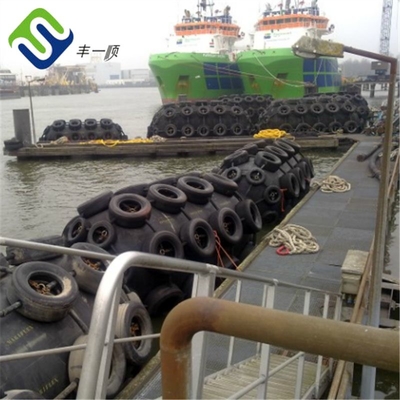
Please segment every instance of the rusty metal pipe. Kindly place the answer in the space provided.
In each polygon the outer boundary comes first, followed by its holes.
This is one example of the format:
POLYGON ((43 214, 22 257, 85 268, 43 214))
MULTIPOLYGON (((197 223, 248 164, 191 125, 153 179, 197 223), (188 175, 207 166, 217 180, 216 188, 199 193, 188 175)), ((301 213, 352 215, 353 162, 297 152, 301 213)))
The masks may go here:
POLYGON ((161 354, 162 392, 163 398, 174 399, 189 399, 191 395, 190 383, 191 353, 190 343, 194 334, 201 331, 208 331, 228 335, 259 342, 267 343, 287 349, 301 351, 373 366, 392 371, 399 371, 399 344, 397 332, 315 317, 264 308, 217 299, 199 297, 183 301, 169 313, 162 327, 160 344, 161 354))

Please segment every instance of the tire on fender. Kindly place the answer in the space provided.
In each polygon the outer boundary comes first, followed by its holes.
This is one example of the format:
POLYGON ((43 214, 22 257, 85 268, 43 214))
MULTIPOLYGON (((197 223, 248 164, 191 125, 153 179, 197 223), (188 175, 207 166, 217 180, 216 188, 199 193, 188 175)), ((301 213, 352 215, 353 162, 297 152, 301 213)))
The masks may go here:
MULTIPOLYGON (((140 336, 149 335, 153 333, 152 323, 148 312, 140 300, 138 301, 131 301, 128 303, 119 304, 115 332, 116 337, 121 338, 140 336)), ((127 360, 132 364, 140 366, 147 362, 151 355, 152 341, 151 339, 147 339, 128 343, 123 343, 122 346, 127 360)))
POLYGON ((186 203, 187 197, 185 193, 181 190, 171 185, 165 184, 151 184, 149 188, 147 196, 148 201, 150 201, 153 207, 161 211, 175 214, 180 212, 186 203))
POLYGON ((249 199, 244 199, 246 200, 241 201, 235 206, 235 210, 242 222, 243 228, 244 233, 256 233, 262 229, 262 220, 260 212, 257 206, 253 200, 249 199))
POLYGON ((300 185, 298 180, 294 174, 290 172, 284 175, 279 179, 280 187, 285 190, 285 194, 289 197, 295 198, 299 197, 300 191, 300 185))
POLYGON ((109 205, 111 199, 113 195, 113 191, 107 190, 77 206, 77 210, 80 216, 84 218, 88 218, 100 212, 106 210, 109 205))
POLYGON ((145 299, 144 303, 151 317, 152 316, 163 316, 179 303, 183 300, 184 296, 183 292, 174 284, 170 284, 168 285, 161 285, 149 292, 145 299))
POLYGON ((188 247, 190 251, 201 258, 207 258, 214 254, 215 248, 215 237, 212 228, 208 222, 200 218, 196 218, 182 225, 180 232, 180 237, 184 245, 188 247))
POLYGON ((227 177, 227 178, 232 180, 232 181, 236 182, 240 181, 241 177, 241 169, 238 167, 229 167, 231 168, 227 168, 222 174, 222 176, 227 177))
POLYGON ((150 218, 151 210, 151 204, 147 199, 139 195, 131 193, 123 193, 112 197, 109 206, 109 215, 111 220, 121 227, 136 228, 143 226, 145 224, 146 220, 150 218))
POLYGON ((199 177, 191 176, 187 175, 179 178, 177 182, 177 188, 183 191, 187 195, 187 200, 193 203, 198 204, 206 204, 209 200, 214 190, 213 186, 206 180, 199 177))
POLYGON ((215 192, 228 196, 232 196, 238 189, 238 187, 237 183, 223 176, 219 175, 215 173, 204 173, 203 178, 211 183, 214 188, 215 192))
POLYGON ((176 258, 184 259, 184 253, 183 246, 177 235, 172 232, 166 231, 157 231, 152 237, 149 241, 144 247, 144 251, 148 253, 176 258))
POLYGON ((263 197, 264 201, 268 204, 270 205, 274 205, 279 203, 280 202, 282 197, 280 188, 278 186, 274 185, 270 185, 264 190, 263 197))
POLYGON ((212 213, 209 218, 209 222, 212 228, 217 231, 218 234, 222 241, 232 244, 236 244, 239 243, 243 236, 243 226, 241 221, 237 213, 229 208, 225 207, 212 213))
POLYGON ((51 322, 58 321, 64 318, 71 309, 79 293, 78 287, 74 278, 60 266, 45 262, 37 261, 33 261, 19 265, 12 274, 11 282, 7 289, 7 299, 11 305, 18 301, 23 304, 16 311, 26 317, 39 322, 51 322))
MULTIPOLYGON (((111 360, 110 372, 106 388, 106 397, 111 398, 116 395, 121 387, 125 377, 126 363, 123 349, 120 344, 114 344, 111 360)), ((70 352, 68 363, 68 374, 70 382, 80 379, 84 357, 85 349, 80 350, 74 350, 70 352)), ((88 335, 82 335, 76 339, 73 345, 86 344, 88 340, 88 335)))
POLYGON ((87 241, 86 240, 89 228, 89 224, 87 220, 79 216, 76 216, 69 221, 65 227, 62 233, 66 246, 69 247, 75 243, 87 241))
POLYGON ((281 166, 282 162, 276 155, 266 151, 261 151, 256 154, 256 155, 254 159, 254 164, 264 170, 271 172, 276 172, 279 168, 281 166))
POLYGON ((87 241, 90 243, 105 249, 109 248, 116 240, 116 232, 114 226, 108 221, 104 220, 102 221, 98 221, 93 224, 90 228, 87 235, 87 241))
MULTIPOLYGON (((96 294, 97 290, 105 271, 108 267, 109 261, 97 259, 93 259, 82 256, 70 256, 70 262, 72 266, 72 269, 75 273, 75 279, 80 289, 88 293, 96 294)), ((71 248, 105 254, 110 254, 102 248, 91 243, 80 242, 72 245, 71 248)))

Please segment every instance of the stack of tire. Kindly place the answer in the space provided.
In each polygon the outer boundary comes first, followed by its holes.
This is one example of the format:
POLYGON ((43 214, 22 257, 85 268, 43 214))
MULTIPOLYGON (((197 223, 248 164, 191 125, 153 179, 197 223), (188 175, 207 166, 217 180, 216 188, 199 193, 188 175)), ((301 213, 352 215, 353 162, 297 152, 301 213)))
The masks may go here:
POLYGON ((99 121, 92 118, 88 118, 83 121, 79 119, 72 119, 67 122, 64 120, 56 120, 50 125, 46 127, 42 135, 39 139, 39 142, 47 142, 54 141, 62 137, 67 137, 69 142, 75 142, 95 140, 103 139, 104 140, 128 140, 127 136, 123 131, 120 125, 115 123, 110 119, 104 118, 99 121))
POLYGON ((148 129, 147 137, 150 138, 155 135, 167 138, 178 138, 182 137, 191 138, 223 137, 228 136, 247 136, 253 134, 253 129, 251 121, 242 107, 233 103, 226 104, 218 100, 214 100, 209 102, 195 102, 191 103, 187 102, 174 103, 162 106, 153 117, 152 121, 148 129))
POLYGON ((283 130, 297 136, 316 136, 322 133, 334 133, 342 129, 344 133, 360 133, 364 128, 366 123, 369 118, 370 112, 367 101, 361 95, 346 93, 337 93, 335 94, 329 94, 311 95, 296 99, 277 100, 273 101, 265 113, 260 118, 256 126, 258 131, 265 129, 278 129, 283 130))

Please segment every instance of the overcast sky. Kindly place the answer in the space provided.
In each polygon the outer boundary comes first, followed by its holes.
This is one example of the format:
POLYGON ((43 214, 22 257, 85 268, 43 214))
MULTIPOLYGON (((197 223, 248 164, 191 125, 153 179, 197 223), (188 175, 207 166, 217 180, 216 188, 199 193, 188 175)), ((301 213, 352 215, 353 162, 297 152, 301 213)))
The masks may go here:
MULTIPOLYGON (((92 49, 106 49, 108 45, 120 45, 118 58, 112 60, 120 62, 123 69, 132 68, 147 68, 149 53, 162 51, 165 44, 165 38, 172 32, 173 26, 182 16, 184 8, 196 12, 197 0, 70 0, 66 1, 8 0, 0 0, 0 68, 10 68, 14 73, 25 75, 42 75, 46 72, 35 69, 18 50, 9 46, 7 37, 34 8, 44 8, 58 20, 63 27, 71 29, 74 35, 74 41, 56 62, 65 65, 89 62, 89 56, 82 57, 76 54, 82 45, 87 45, 92 49)), ((346 45, 378 53, 383 0, 318 0, 322 14, 327 16, 336 28, 335 32, 330 38, 346 45)), ((215 9, 222 9, 228 4, 231 8, 231 15, 244 32, 251 30, 268 1, 273 7, 280 0, 269 0, 263 1, 255 0, 215 0, 215 9)), ((390 52, 395 55, 399 54, 399 0, 393 0, 390 52)))

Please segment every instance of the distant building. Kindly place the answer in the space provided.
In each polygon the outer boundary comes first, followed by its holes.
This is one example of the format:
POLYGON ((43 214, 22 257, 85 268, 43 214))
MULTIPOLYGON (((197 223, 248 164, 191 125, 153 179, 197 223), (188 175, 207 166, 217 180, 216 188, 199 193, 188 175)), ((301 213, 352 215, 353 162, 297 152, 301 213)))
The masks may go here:
POLYGON ((92 57, 91 62, 85 65, 86 74, 88 78, 94 80, 96 84, 100 86, 110 84, 110 81, 114 81, 116 82, 121 80, 121 64, 119 63, 107 61, 107 62, 102 61, 101 59, 92 57))
POLYGON ((152 76, 151 71, 148 69, 130 69, 126 70, 122 70, 121 74, 121 78, 125 80, 127 80, 133 83, 134 84, 138 83, 147 82, 151 80, 152 76))

